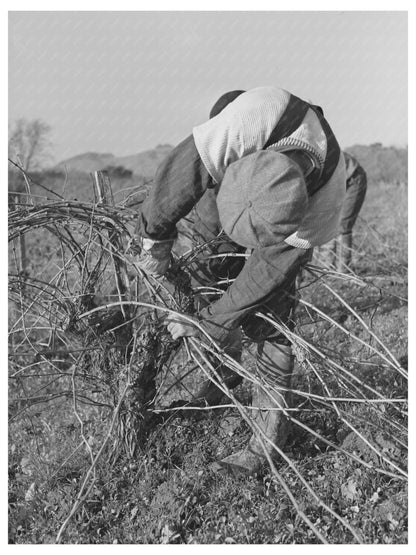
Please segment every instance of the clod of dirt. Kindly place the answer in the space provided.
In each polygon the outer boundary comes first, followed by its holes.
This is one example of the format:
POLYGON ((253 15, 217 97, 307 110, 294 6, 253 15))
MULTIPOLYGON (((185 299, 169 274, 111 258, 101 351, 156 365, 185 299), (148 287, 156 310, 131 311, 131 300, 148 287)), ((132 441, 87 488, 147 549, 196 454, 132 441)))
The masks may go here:
POLYGON ((395 495, 381 503, 375 510, 375 515, 379 517, 381 521, 388 522, 399 522, 402 518, 406 517, 408 509, 408 500, 406 492, 400 492, 395 495))
POLYGON ((222 420, 219 426, 219 433, 223 436, 232 436, 240 425, 241 423, 241 418, 237 416, 229 416, 222 420))
MULTIPOLYGON (((369 443, 371 443, 379 453, 389 460, 396 462, 402 462, 404 454, 397 446, 380 432, 371 437, 368 437, 369 443)), ((367 461, 378 462, 379 458, 377 454, 366 442, 353 432, 350 432, 345 438, 342 443, 342 447, 349 452, 355 452, 362 456, 367 461)))

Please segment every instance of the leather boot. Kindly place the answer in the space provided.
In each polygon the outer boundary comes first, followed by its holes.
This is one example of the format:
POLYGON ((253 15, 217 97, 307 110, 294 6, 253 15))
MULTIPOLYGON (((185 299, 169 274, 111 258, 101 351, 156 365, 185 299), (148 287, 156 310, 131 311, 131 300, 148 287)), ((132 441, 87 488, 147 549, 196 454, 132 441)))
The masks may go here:
MULTIPOLYGON (((210 379, 205 380, 195 396, 195 401, 192 401, 192 404, 200 405, 213 406, 220 404, 224 396, 224 392, 214 384, 210 379)), ((226 367, 224 367, 217 370, 227 388, 231 390, 238 386, 244 378, 226 367)))
POLYGON ((271 387, 279 387, 289 388, 290 384, 294 358, 291 347, 268 341, 263 345, 258 356, 257 367, 258 377, 265 386, 253 386, 252 415, 253 420, 267 437, 254 432, 246 448, 224 459, 212 467, 214 471, 229 471, 235 474, 244 474, 253 475, 259 471, 266 459, 265 453, 261 443, 263 443, 267 453, 273 457, 276 452, 267 439, 282 450, 287 440, 289 424, 282 410, 275 409, 288 408, 286 391, 271 390, 271 387))
POLYGON ((346 273, 349 269, 351 264, 352 258, 352 233, 339 234, 338 238, 337 259, 337 271, 346 273))

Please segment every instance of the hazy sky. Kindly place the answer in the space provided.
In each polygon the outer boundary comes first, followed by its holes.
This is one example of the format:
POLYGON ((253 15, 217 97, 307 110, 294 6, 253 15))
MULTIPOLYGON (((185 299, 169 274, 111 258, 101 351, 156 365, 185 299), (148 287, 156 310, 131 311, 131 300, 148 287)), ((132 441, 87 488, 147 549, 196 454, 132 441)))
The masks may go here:
POLYGON ((220 12, 165 12, 11 12, 9 16, 9 114, 11 122, 19 117, 40 118, 52 125, 55 161, 88 151, 110 152, 116 155, 132 154, 165 143, 176 144, 190 133, 193 126, 205 120, 212 105, 224 91, 274 84, 322 106, 343 148, 358 143, 407 144, 407 12, 281 12, 220 12))

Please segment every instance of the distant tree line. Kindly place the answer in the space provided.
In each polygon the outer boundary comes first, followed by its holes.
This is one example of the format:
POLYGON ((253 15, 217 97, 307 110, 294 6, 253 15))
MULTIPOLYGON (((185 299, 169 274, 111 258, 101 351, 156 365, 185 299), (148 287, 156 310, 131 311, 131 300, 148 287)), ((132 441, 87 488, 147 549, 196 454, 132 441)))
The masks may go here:
POLYGON ((385 147, 380 143, 375 143, 370 145, 356 145, 345 150, 354 155, 366 171, 368 176, 371 181, 376 182, 382 181, 387 182, 407 183, 408 177, 408 148, 385 147))
POLYGON ((109 174, 110 178, 119 179, 131 179, 133 175, 133 173, 131 170, 127 169, 123 166, 119 165, 117 166, 113 166, 109 165, 103 169, 109 174))

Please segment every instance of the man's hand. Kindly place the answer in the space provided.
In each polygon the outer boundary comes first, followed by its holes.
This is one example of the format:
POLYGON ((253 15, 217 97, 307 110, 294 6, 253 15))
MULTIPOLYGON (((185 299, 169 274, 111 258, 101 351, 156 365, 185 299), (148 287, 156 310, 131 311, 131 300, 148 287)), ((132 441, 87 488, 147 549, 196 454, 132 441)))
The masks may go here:
POLYGON ((147 238, 142 238, 141 243, 141 250, 140 254, 136 260, 136 265, 147 273, 155 277, 163 276, 167 271, 170 265, 170 256, 171 250, 174 240, 162 240, 158 241, 147 238))
POLYGON ((182 319, 179 315, 169 315, 166 320, 167 322, 167 328, 171 335, 174 340, 175 340, 181 337, 195 337, 198 333, 198 329, 192 324, 187 320, 182 319))

